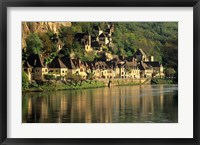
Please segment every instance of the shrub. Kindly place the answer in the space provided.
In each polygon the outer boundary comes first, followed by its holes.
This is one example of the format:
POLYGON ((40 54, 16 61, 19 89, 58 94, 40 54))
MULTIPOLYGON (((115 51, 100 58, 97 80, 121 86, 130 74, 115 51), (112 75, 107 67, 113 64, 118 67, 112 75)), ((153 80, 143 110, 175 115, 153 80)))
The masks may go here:
POLYGON ((22 87, 23 89, 27 89, 29 84, 29 80, 27 75, 26 72, 22 71, 22 87))

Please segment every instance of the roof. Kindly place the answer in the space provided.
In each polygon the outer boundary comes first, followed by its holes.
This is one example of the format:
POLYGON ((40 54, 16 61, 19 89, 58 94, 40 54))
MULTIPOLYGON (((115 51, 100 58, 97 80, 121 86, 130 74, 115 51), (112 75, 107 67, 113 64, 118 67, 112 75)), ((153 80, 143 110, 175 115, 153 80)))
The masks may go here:
POLYGON ((23 64, 23 68, 34 68, 27 62, 29 61, 25 61, 23 64))
POLYGON ((113 55, 113 62, 114 60, 117 64, 121 64, 124 63, 124 58, 120 56, 116 55, 113 55))
POLYGON ((91 46, 94 47, 100 47, 100 45, 98 41, 95 41, 91 43, 91 46))
POLYGON ((146 55, 142 49, 137 49, 136 53, 134 54, 137 55, 142 55, 146 56, 146 55))
POLYGON ((141 70, 146 70, 151 68, 146 64, 147 63, 142 62, 141 62, 139 66, 140 71, 141 70))
POLYGON ((128 56, 130 57, 126 57, 125 59, 130 62, 136 61, 134 60, 137 59, 133 56, 128 56))
POLYGON ((134 62, 130 62, 126 61, 125 65, 129 66, 130 67, 138 66, 136 65, 138 64, 134 62))
POLYGON ((103 61, 99 61, 95 63, 95 67, 98 68, 103 69, 107 69, 108 68, 107 64, 103 61))
POLYGON ((97 67, 95 67, 95 62, 93 61, 86 61, 88 62, 84 62, 85 67, 89 68, 93 70, 97 67))
POLYGON ((33 54, 28 57, 28 62, 31 66, 36 67, 44 67, 44 62, 42 58, 37 54, 33 54))
POLYGON ((58 58, 56 58, 58 57, 54 58, 52 62, 50 63, 49 68, 66 68, 66 67, 62 61, 58 58))
POLYGON ((101 37, 106 37, 104 33, 102 33, 98 36, 101 37))
POLYGON ((79 59, 73 59, 66 57, 62 57, 61 59, 62 61, 68 69, 75 69, 80 67, 79 59))
POLYGON ((145 63, 149 66, 156 67, 160 67, 161 66, 160 62, 156 61, 150 62, 151 61, 147 62, 143 62, 145 63))
POLYGON ((110 67, 110 69, 114 68, 114 63, 110 61, 107 61, 105 62, 109 69, 110 67))

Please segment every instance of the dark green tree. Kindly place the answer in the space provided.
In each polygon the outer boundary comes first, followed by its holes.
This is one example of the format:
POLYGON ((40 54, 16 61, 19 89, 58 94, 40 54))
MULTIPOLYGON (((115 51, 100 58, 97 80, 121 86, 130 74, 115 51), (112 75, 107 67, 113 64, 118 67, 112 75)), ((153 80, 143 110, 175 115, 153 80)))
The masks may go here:
POLYGON ((27 46, 26 51, 26 53, 30 54, 28 55, 33 54, 40 54, 43 47, 43 45, 42 41, 38 35, 37 33, 32 33, 27 37, 26 42, 27 46))
POLYGON ((27 89, 29 85, 29 80, 27 75, 26 72, 22 71, 22 87, 23 89, 27 89))

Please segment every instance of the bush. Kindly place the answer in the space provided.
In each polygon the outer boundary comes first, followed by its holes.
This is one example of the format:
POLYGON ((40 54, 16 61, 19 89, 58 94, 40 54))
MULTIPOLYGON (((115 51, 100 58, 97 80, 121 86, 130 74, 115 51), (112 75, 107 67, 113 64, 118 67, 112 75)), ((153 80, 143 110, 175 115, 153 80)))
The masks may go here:
POLYGON ((38 88, 38 84, 35 82, 33 82, 28 86, 34 88, 38 88))
POLYGON ((29 80, 27 75, 26 72, 22 71, 22 87, 23 89, 27 89, 29 85, 29 80))
POLYGON ((45 74, 44 77, 45 80, 55 80, 55 76, 50 74, 45 74))

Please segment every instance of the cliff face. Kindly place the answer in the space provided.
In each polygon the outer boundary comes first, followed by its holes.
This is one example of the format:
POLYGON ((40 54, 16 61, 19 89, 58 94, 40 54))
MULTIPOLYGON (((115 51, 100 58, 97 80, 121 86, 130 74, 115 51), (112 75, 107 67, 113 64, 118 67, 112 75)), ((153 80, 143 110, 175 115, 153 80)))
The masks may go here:
POLYGON ((30 33, 39 32, 43 32, 43 33, 48 31, 52 31, 54 33, 58 33, 59 28, 62 26, 72 27, 71 26, 71 22, 22 22, 22 48, 25 48, 26 47, 26 43, 25 40, 30 33))

